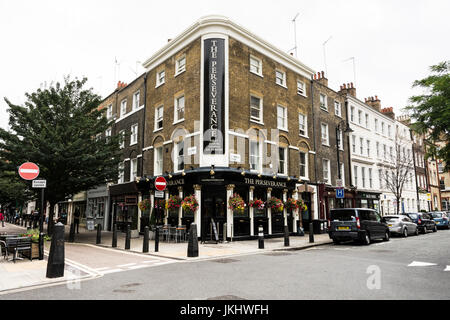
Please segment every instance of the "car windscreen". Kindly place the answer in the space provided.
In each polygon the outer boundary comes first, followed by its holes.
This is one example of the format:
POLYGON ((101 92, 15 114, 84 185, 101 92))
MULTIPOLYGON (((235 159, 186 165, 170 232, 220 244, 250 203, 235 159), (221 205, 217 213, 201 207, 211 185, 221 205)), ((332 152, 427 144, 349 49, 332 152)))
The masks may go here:
POLYGON ((433 218, 442 218, 442 213, 438 212, 432 212, 431 215, 433 218))
POLYGON ((418 215, 416 214, 408 214, 408 216, 412 219, 417 219, 418 217, 418 215))
POLYGON ((356 221, 356 211, 354 210, 332 210, 331 213, 330 217, 331 221, 356 221))

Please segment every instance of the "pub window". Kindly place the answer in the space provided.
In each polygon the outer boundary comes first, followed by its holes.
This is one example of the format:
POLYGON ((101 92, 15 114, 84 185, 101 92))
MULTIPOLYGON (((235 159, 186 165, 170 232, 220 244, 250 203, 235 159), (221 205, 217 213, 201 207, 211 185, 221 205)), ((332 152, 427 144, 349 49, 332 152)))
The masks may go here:
POLYGON ((182 96, 176 97, 175 100, 175 117, 174 122, 180 121, 184 120, 185 106, 185 98, 183 94, 182 96))
POLYGON ((287 174, 287 149, 282 147, 279 147, 279 159, 278 174, 285 175, 287 174))
POLYGON ((158 130, 163 128, 163 106, 159 106, 155 111, 155 130, 158 130))
POLYGON ((130 142, 130 146, 136 144, 137 144, 138 130, 138 124, 133 124, 135 125, 131 126, 131 133, 130 142))
POLYGON ((307 116, 301 113, 299 113, 299 135, 306 137, 307 137, 307 116))
POLYGON ((176 71, 175 76, 185 71, 186 69, 186 57, 184 56, 180 58, 176 61, 176 71))
POLYGON ((254 73, 258 75, 262 76, 262 61, 259 59, 253 56, 250 56, 250 72, 254 73))
POLYGON ((126 110, 127 100, 125 99, 121 101, 120 117, 122 117, 126 114, 126 110))
POLYGON ((182 171, 184 168, 184 141, 179 141, 181 142, 176 143, 176 151, 175 149, 176 155, 176 171, 182 171))
POLYGON ((286 87, 286 73, 278 70, 275 71, 276 75, 276 83, 281 86, 286 87))
POLYGON ((131 159, 130 164, 130 181, 134 181, 137 175, 137 159, 135 158, 136 159, 131 159))
POLYGON ((250 96, 250 119, 258 122, 262 122, 263 118, 262 116, 263 112, 263 108, 262 101, 263 100, 258 97, 254 96, 250 96))
POLYGON ((155 148, 154 157, 154 175, 161 175, 163 172, 163 147, 161 146, 162 147, 157 147, 155 148))
POLYGON ((323 177, 324 183, 329 184, 330 184, 330 161, 327 159, 323 159, 323 177))
POLYGON ((287 130, 287 108, 279 105, 277 107, 277 125, 278 129, 285 130, 287 130))
POLYGON ((140 100, 140 91, 136 91, 138 92, 134 93, 133 98, 133 110, 137 109, 139 108, 140 100))
POLYGON ((165 70, 161 70, 163 71, 158 72, 156 76, 156 87, 157 87, 165 83, 165 70))
POLYGON ((306 179, 308 178, 308 168, 307 157, 307 153, 303 152, 300 151, 299 156, 300 162, 299 160, 300 166, 300 177, 306 179))
POLYGON ((261 169, 261 164, 260 149, 260 145, 259 141, 250 141, 250 158, 249 160, 250 164, 250 168, 251 170, 260 171, 261 169))

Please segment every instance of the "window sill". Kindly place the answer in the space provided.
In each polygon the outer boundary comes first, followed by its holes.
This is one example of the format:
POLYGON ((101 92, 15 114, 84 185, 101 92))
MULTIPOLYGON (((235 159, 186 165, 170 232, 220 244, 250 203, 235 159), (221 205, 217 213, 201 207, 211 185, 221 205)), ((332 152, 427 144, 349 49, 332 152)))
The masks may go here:
POLYGON ((136 143, 138 142, 133 142, 135 143, 130 143, 129 147, 130 145, 130 147, 138 144, 136 143))
POLYGON ((328 144, 323 144, 322 142, 322 146, 329 147, 331 146, 328 144))
POLYGON ((296 94, 305 98, 307 98, 307 95, 296 92, 298 93, 296 94))
POLYGON ((277 85, 286 89, 288 89, 287 86, 282 84, 276 83, 277 85))
POLYGON ((250 73, 258 76, 262 78, 263 78, 265 77, 261 74, 254 72, 250 70, 250 73))
POLYGON ((304 138, 309 139, 309 137, 310 136, 306 135, 299 134, 299 136, 304 138))
POLYGON ((259 125, 265 126, 264 125, 264 123, 263 122, 252 119, 250 119, 250 122, 255 123, 259 125))
POLYGON ((287 133, 289 133, 288 129, 282 128, 277 127, 278 130, 283 131, 287 133))
POLYGON ((328 113, 329 113, 329 110, 326 108, 320 107, 320 110, 324 111, 328 113))
POLYGON ((185 72, 187 70, 185 69, 183 70, 178 72, 174 74, 174 78, 175 78, 179 75, 185 72))
POLYGON ((176 125, 177 124, 185 121, 184 117, 183 119, 178 120, 172 123, 174 125, 176 125))
POLYGON ((157 84, 155 87, 155 89, 165 84, 165 82, 164 82, 157 84))
POLYGON ((163 130, 163 127, 161 127, 161 128, 153 130, 153 133, 155 133, 163 130))

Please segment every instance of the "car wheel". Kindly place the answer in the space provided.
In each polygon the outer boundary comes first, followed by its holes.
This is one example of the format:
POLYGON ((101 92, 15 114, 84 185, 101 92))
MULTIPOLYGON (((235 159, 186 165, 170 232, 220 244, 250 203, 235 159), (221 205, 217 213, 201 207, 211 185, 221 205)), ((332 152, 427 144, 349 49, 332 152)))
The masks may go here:
POLYGON ((422 230, 422 234, 426 234, 426 228, 425 226, 422 230))
POLYGON ((437 226, 434 226, 433 231, 433 232, 437 232, 437 226))
POLYGON ((417 227, 416 229, 415 234, 417 237, 419 235, 419 231, 417 227))
POLYGON ((364 246, 365 245, 369 245, 371 242, 371 240, 369 235, 366 231, 363 241, 364 246))
POLYGON ((389 241, 390 239, 390 234, 388 230, 386 230, 385 233, 385 238, 384 236, 383 241, 389 241))
POLYGON ((408 236, 408 232, 407 228, 404 228, 403 231, 403 237, 407 237, 408 236))
POLYGON ((340 241, 336 239, 333 239, 333 243, 336 245, 339 245, 340 243, 340 241))

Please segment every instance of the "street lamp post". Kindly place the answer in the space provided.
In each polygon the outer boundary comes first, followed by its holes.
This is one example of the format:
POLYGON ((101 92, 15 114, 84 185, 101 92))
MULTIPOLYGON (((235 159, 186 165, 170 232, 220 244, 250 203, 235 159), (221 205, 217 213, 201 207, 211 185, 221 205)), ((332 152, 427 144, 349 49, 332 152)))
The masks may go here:
MULTIPOLYGON (((340 131, 345 128, 344 132, 342 133, 349 133, 353 132, 349 125, 346 121, 342 120, 343 121, 339 122, 336 128, 336 144, 337 158, 338 174, 338 178, 340 181, 341 177, 340 159, 339 146, 341 142, 340 139, 340 131)), ((345 140, 344 139, 344 135, 342 135, 342 140, 345 140)), ((342 147, 343 145, 343 141, 342 142, 342 147)))

